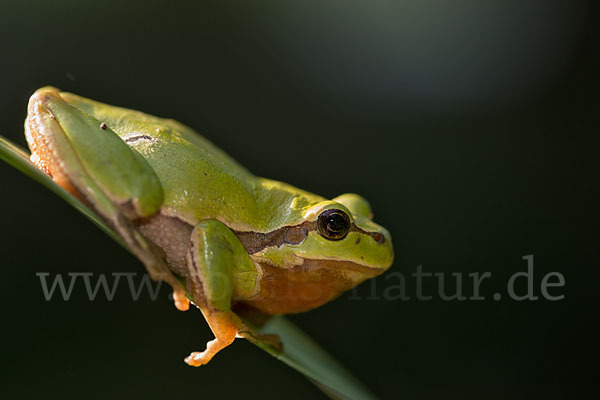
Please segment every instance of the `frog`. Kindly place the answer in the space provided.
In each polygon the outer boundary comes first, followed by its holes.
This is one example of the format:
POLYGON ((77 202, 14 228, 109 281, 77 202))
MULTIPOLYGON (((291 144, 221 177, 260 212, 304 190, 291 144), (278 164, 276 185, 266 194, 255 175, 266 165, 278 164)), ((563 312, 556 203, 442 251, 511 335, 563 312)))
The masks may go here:
POLYGON ((193 305, 200 310, 214 336, 203 351, 194 351, 183 360, 190 366, 204 366, 220 351, 232 344, 236 338, 245 338, 281 352, 284 346, 277 335, 262 334, 243 316, 246 309, 265 317, 305 312, 327 303, 366 280, 384 273, 393 263, 394 254, 390 232, 373 221, 373 213, 367 200, 353 192, 328 199, 285 183, 254 175, 207 139, 192 129, 176 121, 106 104, 48 86, 37 90, 29 99, 24 133, 31 153, 30 160, 63 188, 100 216, 118 235, 144 266, 152 279, 168 283, 173 290, 172 299, 177 310, 186 311, 193 305))

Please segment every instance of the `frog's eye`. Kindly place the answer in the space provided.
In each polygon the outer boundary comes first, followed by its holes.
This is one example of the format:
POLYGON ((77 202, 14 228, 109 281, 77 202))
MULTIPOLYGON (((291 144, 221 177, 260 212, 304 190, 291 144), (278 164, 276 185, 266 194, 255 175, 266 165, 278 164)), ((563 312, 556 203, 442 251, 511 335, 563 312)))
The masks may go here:
POLYGON ((347 236, 350 229, 351 225, 349 216, 344 211, 337 209, 328 209, 321 213, 318 218, 318 230, 321 236, 329 240, 340 240, 347 236))

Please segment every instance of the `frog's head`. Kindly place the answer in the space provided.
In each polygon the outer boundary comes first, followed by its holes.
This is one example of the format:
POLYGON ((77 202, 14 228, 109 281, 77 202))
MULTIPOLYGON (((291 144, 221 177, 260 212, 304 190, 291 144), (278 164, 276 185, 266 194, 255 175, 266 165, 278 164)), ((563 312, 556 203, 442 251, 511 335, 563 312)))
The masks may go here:
POLYGON ((342 265, 359 269, 368 277, 380 274, 391 266, 393 259, 393 251, 390 233, 383 227, 373 222, 373 214, 369 203, 362 197, 356 194, 345 194, 328 201, 323 201, 309 208, 305 213, 305 223, 313 228, 307 235, 307 239, 299 245, 297 255, 307 260, 338 262, 342 265))
POLYGON ((272 234, 272 244, 256 252, 250 251, 255 261, 262 265, 268 279, 263 279, 262 285, 273 286, 264 290, 262 297, 269 290, 278 290, 280 308, 266 307, 262 304, 255 304, 260 308, 266 308, 269 313, 283 313, 304 311, 319 306, 367 279, 381 274, 391 266, 394 257, 390 234, 386 229, 372 221, 373 216, 369 203, 357 194, 344 194, 333 199, 314 203, 304 208, 302 218, 298 223, 281 228, 277 234, 272 234), (281 281, 285 281, 286 291, 281 291, 281 281))

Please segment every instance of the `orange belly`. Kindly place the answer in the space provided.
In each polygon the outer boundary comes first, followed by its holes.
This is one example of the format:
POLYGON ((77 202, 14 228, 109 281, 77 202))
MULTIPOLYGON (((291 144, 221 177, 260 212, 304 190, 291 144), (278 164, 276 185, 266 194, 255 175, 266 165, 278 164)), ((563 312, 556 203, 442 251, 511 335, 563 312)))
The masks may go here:
POLYGON ((259 291, 256 296, 243 302, 267 314, 274 315, 303 312, 316 308, 331 300, 365 280, 379 274, 380 271, 348 262, 341 261, 305 260, 304 264, 290 268, 281 268, 269 265, 265 263, 260 264, 263 273, 261 278, 259 291))

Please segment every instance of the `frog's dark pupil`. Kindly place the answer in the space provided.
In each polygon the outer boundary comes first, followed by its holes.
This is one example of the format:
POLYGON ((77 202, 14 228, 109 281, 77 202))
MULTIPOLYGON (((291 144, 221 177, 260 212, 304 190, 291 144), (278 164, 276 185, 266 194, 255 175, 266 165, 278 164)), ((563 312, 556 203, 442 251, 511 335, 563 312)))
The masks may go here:
POLYGON ((323 212, 319 217, 319 221, 318 225, 319 231, 324 238, 331 240, 339 240, 344 238, 350 229, 350 220, 346 213, 340 210, 331 209, 323 212))
POLYGON ((346 222, 345 220, 341 215, 337 214, 333 214, 328 217, 328 228, 329 230, 337 233, 342 232, 345 230, 346 222))

